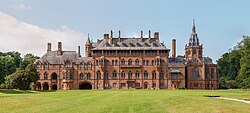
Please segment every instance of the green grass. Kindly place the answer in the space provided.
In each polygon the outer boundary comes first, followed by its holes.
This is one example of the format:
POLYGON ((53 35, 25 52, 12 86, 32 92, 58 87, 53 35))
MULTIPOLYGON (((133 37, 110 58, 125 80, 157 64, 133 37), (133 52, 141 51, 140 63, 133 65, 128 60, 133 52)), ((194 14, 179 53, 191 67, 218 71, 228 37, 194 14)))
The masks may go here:
POLYGON ((215 96, 219 96, 250 99, 250 90, 219 90, 215 91, 203 90, 124 90, 82 90, 60 91, 36 91, 4 90, 0 90, 0 113, 6 113, 10 112, 17 113, 44 113, 49 112, 56 113, 54 112, 63 113, 110 113, 145 113, 149 112, 154 113, 191 113, 195 112, 204 113, 202 112, 209 113, 214 112, 235 113, 240 112, 245 113, 250 112, 250 104, 234 101, 218 99, 214 98, 206 97, 203 95, 215 96))

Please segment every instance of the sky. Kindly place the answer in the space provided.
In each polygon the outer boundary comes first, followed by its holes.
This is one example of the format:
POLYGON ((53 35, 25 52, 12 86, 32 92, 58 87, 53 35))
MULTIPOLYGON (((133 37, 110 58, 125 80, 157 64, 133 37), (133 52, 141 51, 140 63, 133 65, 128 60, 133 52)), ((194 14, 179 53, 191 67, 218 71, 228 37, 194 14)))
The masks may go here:
MULTIPOLYGON (((61 41, 63 45, 63 50, 70 50, 77 51, 77 46, 79 45, 83 48, 88 36, 95 41, 103 38, 103 34, 108 33, 112 30, 114 31, 114 36, 117 36, 119 30, 121 30, 122 37, 139 37, 140 31, 143 30, 146 37, 149 30, 160 33, 160 40, 171 50, 171 41, 174 37, 177 41, 177 55, 184 55, 185 44, 187 44, 191 33, 193 17, 195 20, 197 33, 200 41, 203 45, 204 49, 204 56, 210 57, 215 61, 224 53, 235 46, 242 38, 243 35, 249 35, 250 27, 250 22, 248 16, 250 12, 250 8, 248 8, 250 1, 248 0, 211 0, 207 1, 195 0, 0 0, 0 51, 19 51, 24 55, 28 53, 32 53, 39 56, 45 54, 48 42, 52 42, 52 49, 56 50, 57 46, 57 42, 61 41)), ((82 56, 84 53, 82 48, 82 50, 82 56)))

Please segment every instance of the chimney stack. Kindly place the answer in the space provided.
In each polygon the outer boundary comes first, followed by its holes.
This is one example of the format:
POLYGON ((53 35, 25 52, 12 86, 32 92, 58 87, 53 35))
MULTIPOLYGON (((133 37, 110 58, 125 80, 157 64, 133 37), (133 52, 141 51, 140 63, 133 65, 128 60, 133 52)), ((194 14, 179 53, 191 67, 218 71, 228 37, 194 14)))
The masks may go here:
POLYGON ((159 32, 155 32, 154 34, 154 38, 157 39, 159 39, 159 32))
POLYGON ((176 40, 174 39, 172 39, 172 58, 175 58, 176 56, 176 40))
POLYGON ((104 39, 108 39, 109 38, 109 34, 104 34, 104 39))
POLYGON ((141 29, 141 38, 143 38, 143 31, 141 29))
POLYGON ((57 55, 62 55, 62 43, 60 42, 58 42, 58 48, 57 55))
POLYGON ((80 46, 78 46, 78 57, 81 57, 80 52, 80 46))
POLYGON ((51 51, 51 43, 48 43, 47 46, 47 52, 51 51))
POLYGON ((149 37, 148 37, 150 40, 151 36, 151 31, 149 29, 149 37))
POLYGON ((119 29, 118 36, 118 41, 121 42, 121 38, 120 40, 121 36, 121 33, 119 29))
POLYGON ((111 30, 110 38, 113 38, 113 31, 111 30))

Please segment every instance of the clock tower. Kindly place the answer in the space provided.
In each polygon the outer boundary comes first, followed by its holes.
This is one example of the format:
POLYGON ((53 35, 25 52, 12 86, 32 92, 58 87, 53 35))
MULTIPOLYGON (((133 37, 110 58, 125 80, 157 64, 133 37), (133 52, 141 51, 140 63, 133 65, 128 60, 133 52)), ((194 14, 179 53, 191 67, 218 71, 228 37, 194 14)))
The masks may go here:
POLYGON ((189 43, 185 46, 185 57, 187 62, 195 58, 197 58, 201 60, 202 60, 203 52, 202 48, 203 50, 202 44, 199 43, 199 39, 197 34, 196 31, 195 25, 195 21, 193 20, 192 32, 189 39, 189 43))

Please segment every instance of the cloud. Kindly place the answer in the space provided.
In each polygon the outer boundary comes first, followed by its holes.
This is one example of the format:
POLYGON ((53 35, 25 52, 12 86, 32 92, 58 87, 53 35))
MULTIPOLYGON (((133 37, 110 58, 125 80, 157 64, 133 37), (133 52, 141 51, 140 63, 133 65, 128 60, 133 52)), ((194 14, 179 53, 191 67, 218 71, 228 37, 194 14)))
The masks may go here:
POLYGON ((63 26, 59 28, 55 29, 48 29, 40 27, 36 25, 29 24, 21 21, 19 21, 13 17, 1 12, 0 13, 0 51, 17 51, 21 53, 24 55, 28 53, 31 53, 36 55, 41 56, 46 52, 47 48, 47 43, 50 42, 52 43, 52 50, 58 49, 57 48, 57 42, 61 41, 63 45, 63 50, 66 50, 77 51, 77 46, 79 45, 83 46, 87 38, 81 33, 78 32, 71 29, 66 26, 63 26))
POLYGON ((22 3, 15 3, 9 6, 9 7, 13 9, 20 10, 29 10, 33 8, 31 6, 27 6, 22 3))

